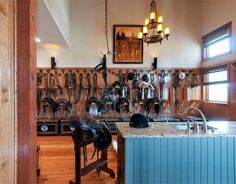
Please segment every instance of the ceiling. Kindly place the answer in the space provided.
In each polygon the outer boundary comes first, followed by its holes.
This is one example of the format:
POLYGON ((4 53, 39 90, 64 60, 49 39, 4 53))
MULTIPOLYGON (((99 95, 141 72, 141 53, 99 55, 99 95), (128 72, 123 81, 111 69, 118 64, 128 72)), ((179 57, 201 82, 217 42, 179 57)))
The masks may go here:
POLYGON ((54 19, 46 5, 44 1, 45 0, 37 0, 37 32, 36 36, 42 41, 39 43, 38 42, 38 46, 42 47, 46 47, 49 45, 57 45, 61 47, 68 47, 68 45, 63 36, 54 19))

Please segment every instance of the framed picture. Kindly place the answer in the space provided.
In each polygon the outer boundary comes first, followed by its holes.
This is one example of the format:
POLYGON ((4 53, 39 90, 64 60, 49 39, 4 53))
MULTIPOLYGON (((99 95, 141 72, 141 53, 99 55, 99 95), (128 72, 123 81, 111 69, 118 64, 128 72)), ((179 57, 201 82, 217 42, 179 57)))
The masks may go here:
POLYGON ((129 64, 138 63, 140 64, 143 63, 143 39, 138 37, 138 33, 142 32, 143 26, 141 25, 114 25, 113 43, 113 47, 115 54, 113 57, 113 63, 120 63, 125 64, 125 63, 129 64))

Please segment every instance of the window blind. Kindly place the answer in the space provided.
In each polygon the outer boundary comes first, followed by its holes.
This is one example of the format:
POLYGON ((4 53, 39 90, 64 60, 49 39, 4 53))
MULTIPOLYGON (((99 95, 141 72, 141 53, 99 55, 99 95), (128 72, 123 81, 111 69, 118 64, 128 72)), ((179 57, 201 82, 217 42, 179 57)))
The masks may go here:
POLYGON ((204 36, 203 37, 203 46, 205 47, 210 44, 215 42, 216 41, 217 41, 231 35, 231 22, 228 23, 211 32, 204 36))
POLYGON ((215 67, 207 69, 204 70, 204 85, 219 84, 226 83, 228 82, 227 65, 222 65, 224 66, 215 67))

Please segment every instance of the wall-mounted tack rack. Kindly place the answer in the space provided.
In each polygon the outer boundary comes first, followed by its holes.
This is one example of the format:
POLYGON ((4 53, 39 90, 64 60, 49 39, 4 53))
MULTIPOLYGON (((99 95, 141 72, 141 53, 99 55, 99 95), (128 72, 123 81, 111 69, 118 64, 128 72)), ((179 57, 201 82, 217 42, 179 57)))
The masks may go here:
POLYGON ((196 69, 164 69, 152 70, 148 68, 108 68, 108 86, 105 87, 102 72, 95 72, 93 68, 59 68, 55 69, 45 68, 37 68, 37 104, 38 114, 37 112, 38 121, 51 122, 51 120, 58 121, 60 118, 66 121, 72 116, 78 116, 84 119, 89 119, 95 117, 102 119, 110 119, 121 120, 130 116, 136 112, 148 112, 150 116, 163 115, 171 115, 180 113, 184 105, 181 105, 182 102, 193 100, 200 100, 201 96, 200 83, 200 70, 196 69))

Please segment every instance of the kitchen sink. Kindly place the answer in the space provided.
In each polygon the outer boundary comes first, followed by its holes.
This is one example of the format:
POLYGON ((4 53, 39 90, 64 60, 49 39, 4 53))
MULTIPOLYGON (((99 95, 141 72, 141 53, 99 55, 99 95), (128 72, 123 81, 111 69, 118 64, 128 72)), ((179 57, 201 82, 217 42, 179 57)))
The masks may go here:
MULTIPOLYGON (((186 130, 186 132, 188 128, 188 124, 186 123, 180 123, 182 124, 178 123, 173 123, 175 124, 170 124, 171 127, 179 130, 186 130)), ((189 132, 194 132, 196 129, 194 123, 190 123, 189 126, 189 132)), ((218 129, 212 126, 207 125, 207 130, 213 132, 216 130, 218 129)), ((199 127, 200 131, 203 130, 203 127, 201 123, 200 122, 199 127)))
POLYGON ((183 130, 187 130, 187 124, 171 124, 171 127, 177 129, 183 130))
POLYGON ((179 115, 176 115, 172 117, 181 120, 179 121, 186 122, 191 119, 195 121, 196 121, 200 122, 204 120, 200 117, 196 116, 179 115))

